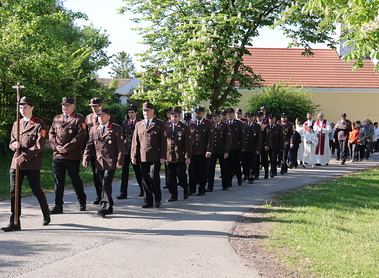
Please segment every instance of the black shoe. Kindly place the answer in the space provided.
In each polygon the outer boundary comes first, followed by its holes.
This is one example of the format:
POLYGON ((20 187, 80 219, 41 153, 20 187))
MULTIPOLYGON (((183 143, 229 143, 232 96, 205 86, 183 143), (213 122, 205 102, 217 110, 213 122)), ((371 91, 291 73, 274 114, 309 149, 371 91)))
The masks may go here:
POLYGON ((96 199, 91 203, 96 205, 100 204, 101 199, 100 201, 100 199, 96 199))
POLYGON ((171 197, 166 201, 171 202, 177 201, 178 200, 171 197))
POLYGON ((189 195, 189 194, 188 190, 184 190, 183 197, 184 199, 188 199, 189 195))
POLYGON ((206 189, 206 192, 212 192, 214 190, 212 189, 206 189))
POLYGON ((289 165, 289 168, 292 169, 293 169, 293 165, 289 165))
POLYGON ((321 164, 319 163, 317 163, 316 166, 321 166, 321 164))
POLYGON ((148 204, 146 203, 142 205, 142 208, 149 208, 154 206, 152 204, 148 204))
POLYGON ((50 214, 62 214, 63 212, 63 207, 58 205, 53 206, 55 207, 50 211, 50 214))
POLYGON ((336 157, 336 161, 339 161, 341 159, 337 158, 336 157))
POLYGON ((274 174, 270 174, 270 177, 273 178, 274 178, 274 174))
POLYGON ((341 165, 345 165, 345 161, 343 161, 342 160, 341 165))
POLYGON ((168 189, 168 188, 167 184, 166 186, 163 186, 163 189, 168 189))
POLYGON ((259 180, 259 178, 260 177, 256 176, 255 175, 254 180, 259 180))
POLYGON ((100 211, 96 212, 96 215, 101 217, 104 218, 105 217, 105 213, 104 212, 99 210, 100 211))
POLYGON ((2 227, 1 230, 5 231, 3 232, 17 231, 21 230, 21 228, 20 224, 16 225, 13 223, 9 223, 9 225, 5 227, 2 227))
POLYGON ((43 226, 47 226, 51 221, 50 215, 46 216, 45 215, 43 222, 43 226))
POLYGON ((196 195, 199 196, 204 196, 205 194, 205 192, 200 192, 196 195))
POLYGON ((222 188, 223 192, 224 191, 228 190, 228 188, 222 188))
POLYGON ((137 196, 141 197, 144 197, 144 193, 142 192, 139 192, 141 193, 137 196))
POLYGON ((161 202, 156 202, 155 205, 156 208, 160 208, 161 206, 161 202))
POLYGON ((284 171, 281 171, 280 174, 283 175, 284 175, 284 171))
POLYGON ((253 181, 255 180, 249 180, 249 184, 253 184, 253 181))
POLYGON ((245 175, 242 180, 242 181, 246 181, 247 179, 247 177, 245 175))
POLYGON ((123 194, 121 194, 115 198, 119 199, 127 199, 127 195, 123 194))
POLYGON ((238 179, 238 186, 241 186, 242 184, 242 179, 238 179))
POLYGON ((80 204, 79 212, 80 211, 86 211, 86 203, 82 203, 84 204, 80 204))

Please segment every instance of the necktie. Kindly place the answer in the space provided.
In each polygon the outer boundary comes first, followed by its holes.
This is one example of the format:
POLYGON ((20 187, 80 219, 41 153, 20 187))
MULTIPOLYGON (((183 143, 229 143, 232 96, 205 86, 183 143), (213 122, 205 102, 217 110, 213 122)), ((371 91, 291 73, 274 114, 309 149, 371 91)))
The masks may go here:
POLYGON ((29 121, 24 121, 24 128, 27 126, 28 122, 29 121))
POLYGON ((102 129, 102 134, 104 134, 106 130, 106 127, 104 125, 102 129))
POLYGON ((149 126, 150 121, 148 120, 147 119, 146 128, 150 127, 149 126))
POLYGON ((271 128, 272 130, 273 126, 272 124, 270 128, 271 128))
POLYGON ((173 124, 172 127, 172 131, 176 130, 175 129, 175 126, 177 125, 173 124))
POLYGON ((200 121, 197 121, 197 126, 201 125, 200 124, 200 121))
POLYGON ((216 130, 218 128, 218 124, 216 122, 215 126, 216 130))

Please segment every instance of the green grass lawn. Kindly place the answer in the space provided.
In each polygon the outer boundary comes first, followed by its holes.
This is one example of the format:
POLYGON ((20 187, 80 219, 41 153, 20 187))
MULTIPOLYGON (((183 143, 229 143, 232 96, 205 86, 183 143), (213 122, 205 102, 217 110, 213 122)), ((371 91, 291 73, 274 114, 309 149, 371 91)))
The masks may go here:
POLYGON ((278 197, 282 203, 281 208, 269 210, 272 217, 267 220, 276 224, 273 233, 268 240, 270 251, 275 252, 287 267, 303 272, 303 277, 367 277, 379 277, 379 168, 359 173, 359 174, 346 176, 323 183, 315 187, 308 187, 285 196, 278 197))
MULTIPOLYGON (((41 185, 42 189, 46 191, 50 190, 54 190, 54 179, 52 169, 52 149, 45 149, 43 152, 43 166, 41 172, 41 185)), ((9 197, 10 188, 9 175, 9 169, 11 161, 12 153, 4 156, 0 165, 0 171, 1 175, 0 184, 0 198, 4 198, 9 197)), ((91 166, 85 168, 81 166, 80 173, 82 180, 85 185, 89 184, 93 184, 92 175, 92 170, 91 166)), ((25 178, 22 187, 22 195, 31 194, 31 190, 28 184, 27 178, 25 178)), ((114 180, 118 180, 121 178, 122 169, 117 169, 114 180)), ((71 181, 68 175, 66 173, 66 187, 71 187, 72 185, 71 181)), ((134 177, 134 172, 130 166, 130 176, 134 177)))

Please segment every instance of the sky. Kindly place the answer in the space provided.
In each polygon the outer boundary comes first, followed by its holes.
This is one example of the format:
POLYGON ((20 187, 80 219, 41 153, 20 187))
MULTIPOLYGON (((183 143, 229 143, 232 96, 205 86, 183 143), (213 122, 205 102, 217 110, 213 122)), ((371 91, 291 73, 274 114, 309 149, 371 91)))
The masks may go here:
MULTIPOLYGON (((88 25, 92 23, 95 27, 104 31, 108 34, 111 45, 107 48, 107 52, 110 56, 119 52, 124 51, 128 53, 133 57, 133 61, 136 66, 137 70, 140 70, 140 64, 134 55, 143 51, 147 47, 138 43, 142 41, 141 35, 140 37, 137 32, 129 29, 137 26, 129 20, 134 16, 130 13, 122 14, 118 14, 118 9, 124 5, 123 0, 67 0, 63 3, 65 7, 73 11, 78 11, 86 13, 89 19, 88 21, 77 21, 77 25, 88 25)), ((273 29, 275 30, 267 28, 260 30, 260 37, 254 38, 253 47, 286 48, 290 40, 283 35, 279 29, 273 29)), ((111 68, 107 67, 98 72, 98 77, 108 78, 110 77, 109 72, 111 68)), ((312 46, 315 48, 326 48, 326 45, 320 45, 312 46)))

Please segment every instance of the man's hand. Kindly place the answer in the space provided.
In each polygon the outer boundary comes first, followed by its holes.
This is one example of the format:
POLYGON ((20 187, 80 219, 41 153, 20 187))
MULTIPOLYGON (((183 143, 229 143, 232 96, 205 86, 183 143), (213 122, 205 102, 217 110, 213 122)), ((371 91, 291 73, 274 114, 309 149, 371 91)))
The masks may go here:
POLYGON ((122 165, 118 164, 116 164, 116 168, 119 169, 123 167, 122 165))
POLYGON ((224 159, 226 159, 230 156, 229 155, 228 153, 224 153, 224 159))
POLYGON ((19 165, 23 162, 25 161, 25 157, 22 155, 21 155, 17 158, 16 159, 16 163, 19 165))
POLYGON ((19 142, 16 141, 11 144, 12 148, 16 149, 19 148, 21 147, 19 146, 21 146, 19 142))
POLYGON ((62 154, 67 153, 67 150, 63 147, 59 145, 56 147, 56 149, 57 151, 62 154))
POLYGON ((211 157, 211 153, 210 152, 206 152, 205 156, 206 158, 210 158, 211 157))
POLYGON ((86 168, 88 167, 88 161, 84 161, 83 159, 82 164, 82 166, 86 168))
POLYGON ((260 151, 255 151, 255 154, 258 155, 260 154, 260 151))
POLYGON ((132 158, 131 163, 132 161, 132 164, 136 165, 137 163, 137 159, 136 158, 132 158))
POLYGON ((268 151, 269 149, 269 147, 267 146, 265 146, 265 150, 268 151))
POLYGON ((166 160, 167 159, 161 158, 160 159, 160 164, 163 164, 166 160))
POLYGON ((190 158, 186 158, 185 161, 185 165, 189 165, 191 161, 190 158))

